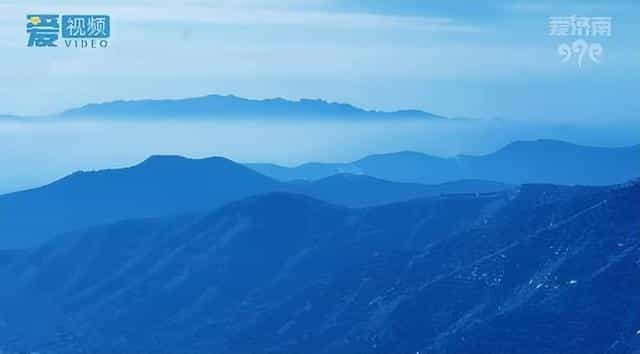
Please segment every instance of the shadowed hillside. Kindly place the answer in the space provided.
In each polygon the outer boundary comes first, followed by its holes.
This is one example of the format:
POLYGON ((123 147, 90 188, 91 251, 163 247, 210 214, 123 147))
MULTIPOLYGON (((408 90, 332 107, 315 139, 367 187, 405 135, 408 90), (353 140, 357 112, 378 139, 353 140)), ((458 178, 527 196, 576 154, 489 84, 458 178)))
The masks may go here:
POLYGON ((0 249, 33 247, 60 233, 129 218, 151 217, 204 212, 233 201, 257 194, 276 191, 300 193, 345 206, 368 206, 448 193, 491 192, 512 188, 505 184, 481 181, 460 181, 439 185, 427 185, 395 183, 362 176, 337 176, 311 183, 282 183, 257 173, 246 167, 223 158, 189 159, 177 156, 154 156, 139 164, 129 168, 76 173, 41 188, 0 196, 0 249))
POLYGON ((525 185, 518 191, 479 196, 447 196, 363 209, 347 209, 298 195, 274 194, 254 197, 227 205, 204 217, 128 221, 63 236, 17 259, 3 269, 0 282, 14 285, 0 296, 7 330, 0 332, 0 345, 8 349, 104 353, 170 352, 191 353, 416 353, 495 353, 580 353, 631 352, 638 347, 640 289, 636 277, 640 255, 639 183, 599 188, 525 185))

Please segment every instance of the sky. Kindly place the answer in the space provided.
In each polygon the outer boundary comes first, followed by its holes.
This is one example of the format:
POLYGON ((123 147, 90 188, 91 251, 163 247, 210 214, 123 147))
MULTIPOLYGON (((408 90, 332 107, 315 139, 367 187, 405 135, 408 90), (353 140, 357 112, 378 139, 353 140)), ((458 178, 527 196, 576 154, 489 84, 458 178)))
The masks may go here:
POLYGON ((441 156, 490 153, 515 140, 558 139, 586 145, 625 146, 639 143, 640 50, 636 36, 640 31, 640 4, 636 1, 614 0, 541 1, 491 0, 476 2, 465 0, 432 1, 416 0, 375 1, 317 0, 189 0, 2 0, 0 10, 0 114, 45 115, 86 104, 123 99, 180 98, 226 93, 254 99, 281 97, 289 99, 318 98, 378 110, 418 109, 449 117, 484 118, 459 120, 443 125, 427 122, 311 122, 301 119, 291 122, 248 121, 234 122, 122 122, 23 120, 0 119, 0 194, 43 185, 75 171, 131 166, 154 154, 175 154, 190 157, 223 156, 241 162, 268 162, 291 165, 312 161, 347 162, 375 153, 411 150, 441 156), (111 35, 108 48, 35 48, 27 47, 26 14, 108 14, 111 18, 111 35), (611 37, 562 37, 550 35, 550 16, 611 17, 611 37), (597 64, 585 55, 582 67, 576 64, 577 54, 565 63, 557 50, 562 43, 571 44, 580 38, 603 49, 597 64))
POLYGON ((640 30, 640 4, 636 1, 522 1, 492 0, 481 2, 400 0, 396 1, 294 0, 273 1, 243 0, 236 1, 66 0, 7 0, 0 2, 0 114, 37 115, 48 114, 88 103, 123 99, 192 97, 209 94, 230 94, 251 98, 316 98, 350 103, 372 110, 419 109, 451 117, 497 117, 529 121, 616 122, 638 119, 640 101, 635 98, 640 90, 640 49, 636 38, 640 30), (112 32, 108 49, 26 48, 26 13, 82 14, 102 13, 110 15, 112 32), (572 16, 612 17, 612 36, 584 39, 602 44, 603 52, 598 64, 586 59, 581 67, 571 62, 562 62, 557 47, 576 38, 549 35, 549 16, 572 16))

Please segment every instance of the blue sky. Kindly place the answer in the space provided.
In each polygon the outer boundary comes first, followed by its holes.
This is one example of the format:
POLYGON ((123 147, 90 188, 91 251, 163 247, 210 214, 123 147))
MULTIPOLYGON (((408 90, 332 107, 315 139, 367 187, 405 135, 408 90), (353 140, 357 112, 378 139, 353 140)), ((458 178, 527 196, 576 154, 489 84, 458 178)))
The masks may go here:
POLYGON ((237 95, 252 98, 283 97, 293 99, 305 97, 352 103, 366 108, 391 110, 405 108, 416 108, 450 116, 493 117, 528 120, 565 121, 636 120, 640 105, 635 97, 640 90, 640 50, 636 37, 639 30, 640 5, 633 1, 486 1, 482 3, 457 0, 443 1, 347 1, 341 0, 225 1, 119 1, 26 1, 8 0, 0 4, 0 53, 3 65, 0 69, 0 113, 27 114, 44 114, 87 103, 120 99, 186 97, 213 93, 237 95), (112 18, 111 46, 107 49, 46 49, 26 48, 25 14, 38 13, 108 13, 112 18), (613 36, 599 39, 604 49, 601 64, 586 63, 583 67, 561 62, 556 47, 566 39, 548 36, 548 17, 574 15, 585 16, 612 16, 613 36))

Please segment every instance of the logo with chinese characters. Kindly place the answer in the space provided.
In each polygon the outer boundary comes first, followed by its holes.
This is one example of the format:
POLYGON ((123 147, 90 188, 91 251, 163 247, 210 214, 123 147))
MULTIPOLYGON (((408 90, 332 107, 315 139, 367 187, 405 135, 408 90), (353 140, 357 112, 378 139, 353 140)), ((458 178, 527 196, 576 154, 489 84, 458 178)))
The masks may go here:
POLYGON ((27 47, 58 47, 58 43, 61 37, 65 48, 107 48, 109 45, 110 29, 110 17, 106 15, 69 15, 38 14, 34 15, 27 15, 27 22, 26 29, 28 36, 27 47))
POLYGON ((588 39, 593 38, 611 37, 612 33, 612 17, 584 17, 573 15, 571 16, 558 16, 549 18, 549 35, 557 37, 571 37, 575 40, 571 42, 565 42, 558 45, 557 52, 560 57, 562 62, 572 62, 582 67, 586 57, 593 63, 599 63, 604 51, 602 43, 589 41, 588 39))

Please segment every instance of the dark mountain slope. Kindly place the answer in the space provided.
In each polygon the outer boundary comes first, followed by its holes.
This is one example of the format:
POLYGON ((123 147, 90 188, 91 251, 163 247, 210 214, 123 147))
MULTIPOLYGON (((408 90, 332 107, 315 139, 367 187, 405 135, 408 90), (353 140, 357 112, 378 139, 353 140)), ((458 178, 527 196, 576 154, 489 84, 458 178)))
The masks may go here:
POLYGON ((277 353, 310 352, 318 353, 517 352, 631 353, 638 348, 637 338, 640 285, 632 280, 640 258, 639 183, 611 188, 562 187, 546 185, 525 185, 520 191, 483 196, 440 197, 363 209, 346 209, 288 193, 255 197, 228 205, 203 218, 130 221, 64 236, 12 262, 0 276, 0 282, 16 285, 1 295, 2 317, 9 330, 0 332, 0 347, 40 351, 110 353, 160 352, 201 353, 277 353), (43 325, 28 326, 36 315, 43 325))
POLYGON ((58 233, 128 218, 150 217, 193 212, 214 208, 233 200, 277 189, 280 183, 224 158, 192 160, 176 156, 155 156, 131 168, 76 173, 46 186, 36 189, 0 196, 0 233, 2 237, 1 245, 5 248, 33 246, 58 233))
POLYGON ((0 249, 32 247, 60 233, 130 218, 154 217, 207 211, 224 204, 256 194, 278 191, 299 193, 347 206, 367 206, 387 203, 445 193, 482 192, 503 190, 511 187, 499 183, 476 181, 460 181, 442 185, 430 186, 388 182, 366 177, 352 176, 337 176, 313 183, 286 183, 278 182, 234 162, 218 157, 196 160, 173 156, 153 156, 137 166, 123 169, 76 173, 51 184, 37 189, 0 196, 0 249))

